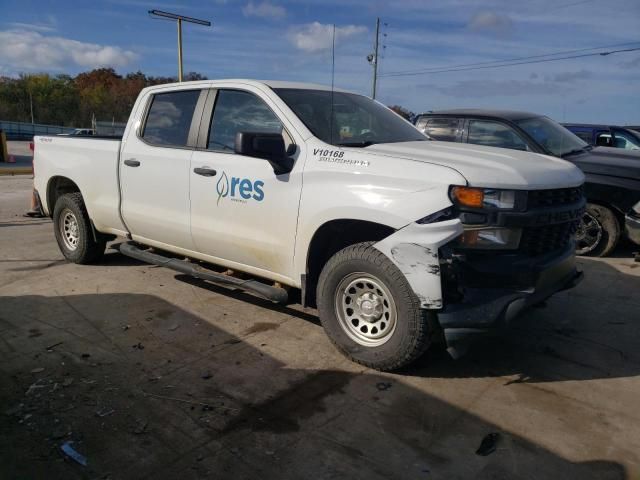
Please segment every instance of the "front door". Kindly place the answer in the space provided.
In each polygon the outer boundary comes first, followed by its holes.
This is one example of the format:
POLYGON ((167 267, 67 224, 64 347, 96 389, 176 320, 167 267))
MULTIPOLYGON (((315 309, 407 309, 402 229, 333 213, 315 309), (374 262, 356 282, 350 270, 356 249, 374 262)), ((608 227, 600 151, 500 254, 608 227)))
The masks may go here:
POLYGON ((191 159, 191 230, 196 250, 224 261, 250 267, 255 271, 272 272, 291 279, 299 203, 302 185, 301 148, 295 145, 282 120, 274 112, 268 102, 247 86, 247 90, 221 89, 209 93, 202 129, 200 133, 203 149, 196 151, 191 159), (234 154, 235 134, 242 131, 282 133, 293 157, 298 159, 292 172, 277 176, 267 160, 234 154))

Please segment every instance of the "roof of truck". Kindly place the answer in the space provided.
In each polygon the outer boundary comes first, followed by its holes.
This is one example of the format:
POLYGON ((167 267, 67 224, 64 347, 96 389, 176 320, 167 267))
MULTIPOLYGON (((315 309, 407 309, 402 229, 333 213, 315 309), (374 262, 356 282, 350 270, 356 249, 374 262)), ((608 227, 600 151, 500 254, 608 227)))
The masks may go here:
POLYGON ((530 112, 523 111, 503 110, 481 109, 450 109, 446 110, 430 111, 417 116, 426 115, 448 115, 471 116, 487 117, 500 118, 510 120, 520 120, 528 118, 533 118, 542 116, 542 115, 530 112))
MULTIPOLYGON (((311 83, 269 80, 239 79, 218 79, 214 80, 201 80, 157 85, 149 88, 160 87, 166 88, 189 85, 192 84, 200 87, 207 86, 213 87, 219 84, 233 83, 257 86, 263 85, 275 89, 285 88, 290 89, 297 89, 316 90, 331 91, 332 87, 325 85, 311 83)), ((332 90, 339 92, 351 93, 346 90, 335 88, 332 90)))

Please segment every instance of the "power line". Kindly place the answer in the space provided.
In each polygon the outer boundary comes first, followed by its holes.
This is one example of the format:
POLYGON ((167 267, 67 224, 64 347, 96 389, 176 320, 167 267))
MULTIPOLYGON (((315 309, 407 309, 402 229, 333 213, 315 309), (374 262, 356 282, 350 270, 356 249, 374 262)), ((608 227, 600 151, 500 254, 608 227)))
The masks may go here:
POLYGON ((453 65, 441 67, 435 67, 418 70, 411 70, 391 72, 386 73, 383 75, 391 75, 409 73, 424 73, 446 69, 450 69, 484 65, 496 64, 548 57, 554 56, 571 54, 608 48, 615 48, 638 44, 640 42, 636 41, 637 42, 631 42, 595 47, 572 50, 561 51, 557 52, 530 56, 512 58, 499 60, 487 61, 463 64, 453 65))
MULTIPOLYGON (((640 50, 640 46, 636 48, 633 48, 607 51, 603 52, 598 52, 554 58, 548 58, 536 60, 499 64, 495 65, 471 66, 463 68, 453 67, 437 70, 426 70, 410 72, 395 72, 384 74, 385 77, 391 77, 410 76, 434 74, 453 72, 488 69, 507 67, 520 65, 541 63, 580 58, 595 56, 606 56, 618 53, 626 53, 640 50)), ((490 63, 499 63, 497 61, 490 63)))

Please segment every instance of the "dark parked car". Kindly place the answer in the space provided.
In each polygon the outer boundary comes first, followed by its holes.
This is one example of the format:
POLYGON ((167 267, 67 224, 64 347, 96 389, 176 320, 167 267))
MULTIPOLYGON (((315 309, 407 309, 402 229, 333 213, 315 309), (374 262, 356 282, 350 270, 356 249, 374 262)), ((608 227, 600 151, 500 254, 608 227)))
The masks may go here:
POLYGON ((588 202, 586 211, 577 228, 576 240, 578 253, 596 256, 604 256, 612 252, 623 232, 634 242, 640 244, 640 152, 604 147, 592 147, 559 124, 547 117, 526 112, 466 109, 431 112, 416 116, 415 125, 433 140, 470 143, 505 148, 525 150, 558 157, 575 163, 586 174, 585 191, 588 202))
POLYGON ((577 136, 589 144, 595 146, 601 146, 619 148, 630 150, 640 150, 640 134, 634 130, 624 127, 606 125, 574 124, 563 123, 564 126, 577 136))

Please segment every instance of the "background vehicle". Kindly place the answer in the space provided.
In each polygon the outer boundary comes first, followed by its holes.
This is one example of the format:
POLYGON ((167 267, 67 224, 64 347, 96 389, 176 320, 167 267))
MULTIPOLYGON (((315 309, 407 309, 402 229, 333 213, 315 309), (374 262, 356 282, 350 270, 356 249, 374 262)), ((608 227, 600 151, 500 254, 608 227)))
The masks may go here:
POLYGON ((640 150, 640 133, 624 127, 603 125, 579 124, 572 124, 562 123, 565 127, 577 136, 589 144, 595 146, 599 146, 619 148, 629 150, 640 150))
POLYGON ((376 369, 391 370, 407 364, 444 337, 449 348, 456 349, 467 335, 490 332, 514 319, 523 309, 577 283, 582 278, 575 265, 573 235, 584 210, 583 173, 567 161, 520 152, 430 142, 414 126, 380 104, 362 96, 313 85, 242 80, 188 82, 143 89, 133 109, 122 141, 96 137, 36 137, 34 182, 45 212, 53 217, 55 237, 64 256, 75 263, 93 262, 103 254, 106 241, 118 235, 132 240, 119 246, 121 253, 211 281, 254 292, 273 301, 286 302, 299 294, 304 305, 318 306, 320 320, 332 341, 351 359, 376 369), (193 259, 188 262, 158 254, 158 250, 193 259), (242 279, 222 273, 229 269, 246 274, 242 279))
POLYGON ((416 126, 434 140, 468 143, 528 151, 559 157, 572 162, 582 169, 586 176, 585 189, 588 205, 577 235, 577 253, 604 257, 613 251, 626 227, 627 236, 637 243, 636 223, 628 219, 634 216, 634 207, 640 200, 640 153, 614 148, 592 147, 560 125, 547 117, 527 112, 474 109, 460 109, 425 113, 416 117, 416 126))

